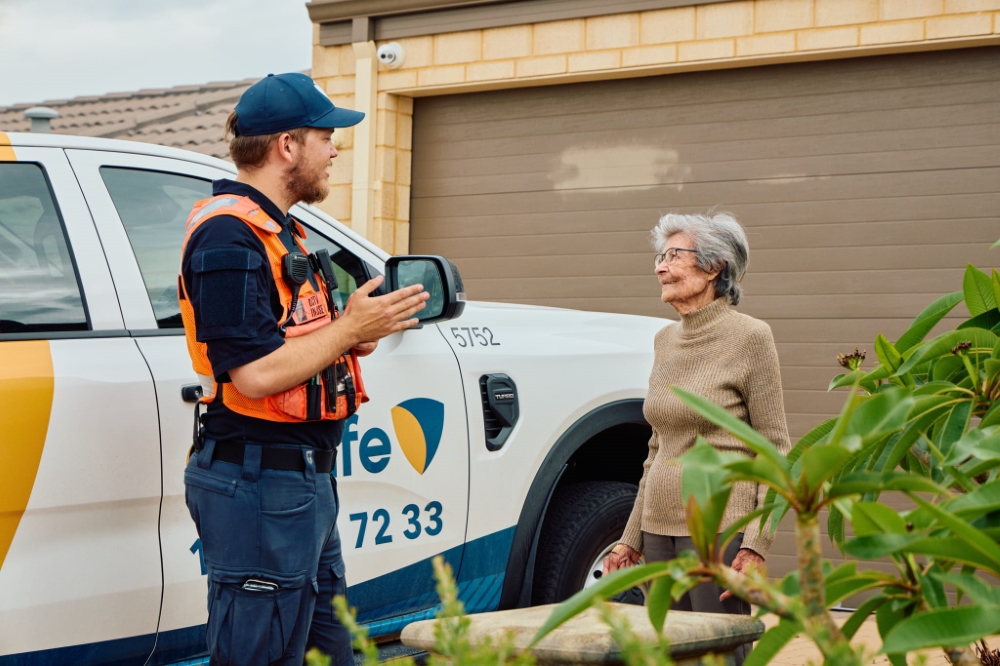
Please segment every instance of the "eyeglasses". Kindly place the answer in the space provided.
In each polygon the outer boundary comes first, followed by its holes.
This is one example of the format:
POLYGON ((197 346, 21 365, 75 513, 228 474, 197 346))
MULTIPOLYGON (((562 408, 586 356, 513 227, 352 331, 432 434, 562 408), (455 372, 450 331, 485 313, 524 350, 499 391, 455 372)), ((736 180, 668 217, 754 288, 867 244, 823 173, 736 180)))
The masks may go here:
POLYGON ((665 261, 666 261, 668 265, 674 263, 678 257, 680 252, 688 252, 697 254, 697 250, 693 250, 682 248, 675 248, 667 248, 664 253, 656 254, 654 260, 654 267, 658 266, 665 261))

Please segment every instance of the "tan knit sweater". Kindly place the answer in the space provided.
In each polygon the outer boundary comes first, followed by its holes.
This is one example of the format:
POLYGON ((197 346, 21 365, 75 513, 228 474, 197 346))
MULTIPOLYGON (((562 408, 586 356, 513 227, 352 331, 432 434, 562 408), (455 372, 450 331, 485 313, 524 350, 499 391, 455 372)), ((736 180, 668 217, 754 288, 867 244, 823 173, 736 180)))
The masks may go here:
MULTIPOLYGON (((680 324, 666 326, 655 336, 655 357, 644 407, 644 417, 654 427, 636 501, 621 542, 641 552, 643 531, 658 535, 689 536, 681 493, 681 466, 674 460, 693 446, 699 434, 719 450, 734 451, 752 457, 753 453, 738 439, 704 419, 682 403, 669 387, 678 386, 707 398, 746 422, 771 441, 784 455, 791 449, 784 412, 778 359, 770 328, 767 324, 732 309, 724 297, 707 306, 682 317, 680 324)), ((735 483, 722 523, 721 530, 763 504, 768 487, 748 482, 735 483)), ((768 530, 761 534, 759 519, 749 524, 744 531, 743 546, 765 557, 773 540, 768 530)))

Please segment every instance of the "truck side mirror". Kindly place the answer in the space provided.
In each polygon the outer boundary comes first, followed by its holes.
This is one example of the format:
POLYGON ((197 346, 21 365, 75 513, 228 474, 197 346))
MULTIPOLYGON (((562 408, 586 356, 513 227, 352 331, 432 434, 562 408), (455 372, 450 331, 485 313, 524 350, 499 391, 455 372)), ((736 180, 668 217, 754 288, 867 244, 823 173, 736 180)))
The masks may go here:
POLYGON ((458 269, 446 257, 433 255, 393 256, 386 261, 386 283, 390 292, 402 288, 421 283, 430 296, 425 308, 416 314, 416 318, 423 324, 436 323, 457 318, 462 314, 465 306, 465 296, 463 283, 458 269))

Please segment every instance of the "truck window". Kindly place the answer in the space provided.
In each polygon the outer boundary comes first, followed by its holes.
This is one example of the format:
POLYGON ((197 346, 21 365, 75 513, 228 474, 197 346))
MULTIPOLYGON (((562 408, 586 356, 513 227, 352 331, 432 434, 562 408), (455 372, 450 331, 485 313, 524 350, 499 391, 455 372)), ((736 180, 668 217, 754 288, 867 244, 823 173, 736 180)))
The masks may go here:
POLYGON ((195 202, 212 197, 211 181, 179 174, 117 167, 101 167, 100 173, 123 224, 136 258, 159 328, 182 328, 177 291, 177 276, 180 264, 180 250, 184 237, 186 221, 195 202))
POLYGON ((0 163, 0 333, 20 333, 88 330, 89 326, 76 270, 62 220, 43 169, 37 163, 0 163))
POLYGON ((310 253, 324 248, 329 252, 334 268, 337 280, 337 288, 332 295, 342 313, 348 298, 356 290, 358 285, 365 283, 368 279, 360 259, 300 220, 295 218, 305 228, 307 237, 304 241, 306 248, 310 253))

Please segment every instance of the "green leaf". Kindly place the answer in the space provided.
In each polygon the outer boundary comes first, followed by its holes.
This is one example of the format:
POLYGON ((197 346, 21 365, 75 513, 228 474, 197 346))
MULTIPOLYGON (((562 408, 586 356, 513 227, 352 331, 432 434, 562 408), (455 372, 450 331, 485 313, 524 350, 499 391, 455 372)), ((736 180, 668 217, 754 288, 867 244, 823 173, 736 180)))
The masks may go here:
MULTIPOLYGON (((824 584, 828 586, 833 583, 846 578, 857 575, 857 562, 846 562, 824 574, 824 584)), ((824 567, 832 567, 831 562, 823 561, 824 567)))
POLYGON ((752 427, 723 408, 700 396, 675 386, 671 388, 687 406, 712 423, 726 430, 742 441, 756 454, 769 460, 787 475, 788 464, 785 458, 769 440, 755 431, 752 427))
POLYGON ((963 281, 963 292, 966 305, 971 315, 974 317, 998 306, 993 293, 992 282, 989 276, 971 264, 968 264, 963 281))
MULTIPOLYGON (((904 617, 906 610, 906 606, 900 606, 894 603, 880 605, 876 611, 876 620, 880 635, 884 638, 904 617)), ((889 654, 888 656, 892 666, 907 666, 907 662, 905 652, 889 654)))
POLYGON ((809 490, 816 491, 821 487, 822 483, 837 473, 844 462, 851 456, 851 452, 842 446, 831 444, 815 445, 808 449, 802 457, 802 469, 800 482, 809 490))
POLYGON ((876 336, 875 347, 876 354, 882 366, 890 373, 894 373, 902 363, 902 356, 893 344, 889 342, 881 333, 876 336))
POLYGON ((979 426, 980 428, 984 428, 997 425, 1000 425, 1000 400, 999 400, 993 404, 983 416, 979 426))
POLYGON ((761 458, 732 462, 727 467, 732 473, 728 480, 733 481, 744 480, 762 484, 784 493, 790 484, 787 478, 780 469, 769 460, 761 458))
POLYGON ((994 268, 992 271, 992 280, 991 280, 994 297, 996 303, 1000 306, 1000 273, 994 268))
POLYGON ((947 560, 965 563, 983 569, 990 569, 992 565, 991 560, 977 551, 963 541, 956 537, 927 537, 909 544, 904 549, 910 553, 930 556, 939 561, 947 560))
POLYGON ((935 609, 915 614, 901 621, 892 628, 884 638, 881 653, 906 653, 926 648, 962 645, 967 645, 1000 630, 1000 606, 983 606, 975 605, 935 609))
POLYGON ((847 578, 836 582, 827 586, 826 591, 825 600, 827 607, 831 607, 840 601, 862 591, 886 585, 886 581, 883 577, 876 575, 870 575, 876 572, 868 572, 868 575, 863 574, 847 578))
POLYGON ((695 445, 681 456, 678 460, 683 465, 681 488, 682 501, 686 503, 689 496, 694 495, 698 504, 703 506, 709 498, 723 487, 725 479, 729 472, 724 466, 726 463, 746 458, 734 452, 723 452, 708 444, 700 435, 696 440, 695 445))
POLYGON ((992 329, 1000 323, 1000 310, 993 308, 957 325, 956 329, 961 329, 975 327, 986 329, 992 329))
POLYGON ((975 428, 964 433, 951 447, 950 451, 942 463, 948 465, 954 465, 958 464, 973 454, 973 450, 984 445, 988 451, 993 446, 1000 446, 1000 432, 989 429, 975 428))
POLYGON ((897 371, 895 375, 901 375, 909 371, 918 364, 945 356, 950 355, 953 348, 961 342, 971 342, 974 348, 987 348, 992 349, 998 340, 997 336, 990 331, 979 328, 966 328, 945 333, 917 348, 914 352, 897 371))
MULTIPOLYGON (((743 531, 743 528, 754 520, 768 513, 773 510, 774 505, 770 504, 762 507, 750 513, 731 524, 719 535, 719 547, 720 551, 724 551, 729 542, 739 533, 743 531)), ((762 521, 761 530, 774 529, 767 527, 762 521)))
POLYGON ((939 573, 934 576, 942 582, 950 584, 968 596, 976 604, 1000 606, 1000 588, 989 585, 971 573, 953 573, 943 574, 939 573))
POLYGON ((841 629, 845 637, 850 640, 865 621, 870 617, 871 613, 875 611, 889 599, 882 595, 877 595, 868 599, 852 613, 851 617, 845 622, 841 629))
POLYGON ((732 486, 728 485, 710 497, 702 508, 702 523, 707 537, 711 540, 719 533, 719 528, 730 497, 732 486))
POLYGON ((991 564, 990 569, 995 573, 1000 574, 1000 547, 988 537, 967 522, 955 516, 939 506, 932 504, 913 492, 907 492, 909 497, 927 511, 940 523, 953 532, 956 536, 985 557, 991 564))
POLYGON ((956 404, 940 427, 936 441, 936 446, 943 456, 947 459, 954 446, 962 436, 968 426, 973 402, 969 398, 956 404))
POLYGON ((840 547, 843 543, 846 537, 845 533, 844 516, 844 512, 835 505, 829 506, 828 521, 828 533, 832 541, 840 547))
POLYGON ((782 648, 790 642, 795 636, 804 631, 804 627, 798 623, 782 618, 777 624, 765 632, 744 661, 744 666, 766 666, 782 648))
MULTIPOLYGON (((900 437, 892 446, 887 455, 882 467, 876 467, 875 471, 894 470, 900 463, 916 441, 939 419, 945 414, 951 399, 944 396, 935 396, 927 400, 938 400, 933 408, 922 413, 920 417, 909 424, 900 437)), ((913 414, 918 410, 915 406, 909 416, 914 419, 913 414)), ((925 399, 917 400, 918 404, 925 399)))
POLYGON ((847 554, 860 559, 871 560, 887 556, 902 551, 912 544, 923 539, 924 535, 913 534, 881 533, 857 537, 844 543, 843 550, 847 554))
POLYGON ((647 612, 651 623, 658 634, 662 634, 663 628, 667 614, 672 603, 672 589, 675 582, 672 578, 662 577, 653 580, 646 598, 647 612))
POLYGON ((980 516, 1000 509, 1000 481, 995 480, 979 487, 973 491, 962 495, 947 503, 946 510, 965 520, 974 520, 980 516))
POLYGON ((994 438, 990 437, 988 440, 979 443, 970 450, 971 455, 982 460, 1000 460, 1000 443, 995 442, 994 438))
POLYGON ((831 391, 837 388, 854 385, 858 381, 866 374, 864 370, 856 370, 851 372, 835 376, 831 381, 828 387, 828 391, 831 391))
POLYGON ((621 569, 601 578, 598 582, 580 591, 554 608, 551 614, 532 639, 528 646, 530 648, 552 631, 591 606, 596 599, 607 599, 647 581, 662 577, 671 570, 671 562, 656 562, 648 564, 621 569))
POLYGON ((858 537, 874 534, 893 533, 902 534, 906 533, 906 526, 904 521, 896 511, 887 506, 873 502, 855 502, 852 508, 851 521, 855 533, 858 537))
POLYGON ((892 490, 946 494, 946 490, 931 480, 923 477, 901 472, 892 472, 880 474, 871 472, 856 472, 846 476, 831 487, 827 492, 827 498, 892 490))
POLYGON ((861 400, 851 416, 844 435, 860 435, 866 445, 888 433, 902 428, 914 404, 914 399, 902 388, 892 387, 887 390, 861 400))
POLYGON ((915 345, 920 343, 939 321, 947 315, 963 298, 962 292, 955 292, 936 299, 929 305, 916 317, 907 330, 897 341, 895 345, 896 349, 902 354, 915 345))

